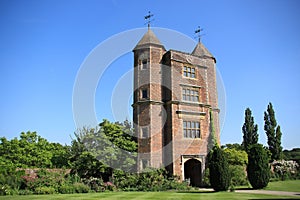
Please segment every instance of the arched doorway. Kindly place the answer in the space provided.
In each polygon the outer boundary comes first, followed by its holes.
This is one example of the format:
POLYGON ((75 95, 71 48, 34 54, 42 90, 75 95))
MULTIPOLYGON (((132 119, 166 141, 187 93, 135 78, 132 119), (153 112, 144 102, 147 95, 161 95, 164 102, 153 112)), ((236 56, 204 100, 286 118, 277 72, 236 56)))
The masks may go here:
POLYGON ((201 185, 201 162, 195 159, 188 159, 184 164, 184 179, 189 179, 190 181, 190 185, 193 186, 200 187, 201 185))

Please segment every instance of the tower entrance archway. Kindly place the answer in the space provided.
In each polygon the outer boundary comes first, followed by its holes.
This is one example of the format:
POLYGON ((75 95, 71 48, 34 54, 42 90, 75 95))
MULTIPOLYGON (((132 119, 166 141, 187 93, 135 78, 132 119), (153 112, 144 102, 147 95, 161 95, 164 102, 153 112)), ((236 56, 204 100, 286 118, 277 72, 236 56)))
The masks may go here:
POLYGON ((201 162, 199 160, 193 159, 188 159, 184 164, 184 179, 188 180, 190 181, 190 185, 193 186, 200 187, 201 185, 201 162))

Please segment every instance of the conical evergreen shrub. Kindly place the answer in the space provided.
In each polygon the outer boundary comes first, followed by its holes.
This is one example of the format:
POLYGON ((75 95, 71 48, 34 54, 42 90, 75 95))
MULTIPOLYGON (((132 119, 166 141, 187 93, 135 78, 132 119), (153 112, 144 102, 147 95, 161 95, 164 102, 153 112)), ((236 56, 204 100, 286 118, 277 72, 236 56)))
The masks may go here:
POLYGON ((218 146, 214 146, 212 150, 209 154, 208 165, 209 165, 210 179, 210 183, 212 187, 215 191, 227 191, 229 187, 230 182, 230 178, 229 167, 225 154, 222 149, 221 150, 218 146))
POLYGON ((270 178, 270 174, 269 159, 268 155, 266 151, 261 144, 254 144, 250 149, 248 155, 248 160, 247 171, 248 179, 251 185, 254 189, 261 189, 267 186, 269 182, 270 178))

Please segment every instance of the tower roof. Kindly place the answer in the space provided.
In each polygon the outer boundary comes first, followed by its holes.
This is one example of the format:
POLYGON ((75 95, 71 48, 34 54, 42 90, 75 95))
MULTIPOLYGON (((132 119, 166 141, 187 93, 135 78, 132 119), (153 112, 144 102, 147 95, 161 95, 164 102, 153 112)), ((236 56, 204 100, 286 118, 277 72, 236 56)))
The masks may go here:
POLYGON ((159 46, 163 48, 165 47, 160 43, 160 41, 159 40, 154 33, 149 27, 148 30, 141 39, 135 47, 134 50, 144 47, 146 44, 147 46, 150 45, 159 46))
POLYGON ((193 55, 201 57, 209 57, 214 59, 215 60, 214 56, 210 53, 206 47, 200 42, 198 42, 198 43, 192 52, 192 56, 193 55))

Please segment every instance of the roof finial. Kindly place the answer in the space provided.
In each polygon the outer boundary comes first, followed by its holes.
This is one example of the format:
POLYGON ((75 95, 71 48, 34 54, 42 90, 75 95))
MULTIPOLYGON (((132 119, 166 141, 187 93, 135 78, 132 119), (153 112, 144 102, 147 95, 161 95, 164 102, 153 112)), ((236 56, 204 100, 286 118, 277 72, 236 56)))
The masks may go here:
POLYGON ((150 10, 148 13, 148 15, 144 16, 144 19, 148 21, 144 24, 148 24, 148 29, 150 29, 150 25, 152 21, 153 21, 155 20, 150 18, 154 16, 155 15, 151 14, 150 10))
POLYGON ((201 40, 201 36, 202 38, 203 34, 201 34, 201 31, 203 31, 202 27, 201 29, 200 26, 197 26, 199 27, 195 30, 195 34, 197 34, 195 37, 195 38, 199 38, 198 39, 199 44, 201 40))

